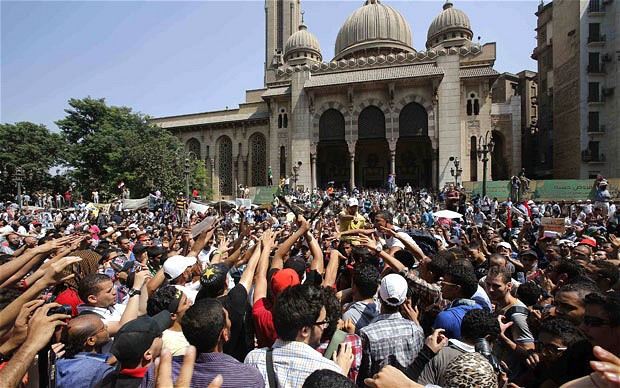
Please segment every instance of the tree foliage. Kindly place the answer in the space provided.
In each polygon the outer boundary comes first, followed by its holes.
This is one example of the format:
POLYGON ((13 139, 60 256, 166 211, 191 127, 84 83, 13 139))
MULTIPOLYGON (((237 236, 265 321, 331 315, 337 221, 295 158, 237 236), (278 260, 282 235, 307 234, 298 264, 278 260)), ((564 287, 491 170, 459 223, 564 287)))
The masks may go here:
MULTIPOLYGON (((184 191, 185 182, 183 161, 185 157, 180 141, 169 132, 148 122, 148 117, 127 107, 107 106, 104 99, 94 99, 89 97, 82 99, 69 99, 70 108, 65 110, 67 117, 55 123, 60 127, 67 146, 66 162, 72 168, 69 173, 76 182, 79 190, 86 194, 91 190, 96 189, 103 193, 116 194, 120 193, 116 186, 120 181, 124 181, 131 191, 133 197, 142 197, 159 189, 164 195, 172 197, 179 191, 184 191)), ((190 170, 191 180, 197 180, 202 172, 196 167, 190 170)))
POLYGON ((51 132, 46 126, 27 122, 20 122, 13 124, 0 124, 0 168, 2 172, 0 176, 2 194, 16 194, 15 168, 19 166, 23 172, 23 185, 24 191, 44 190, 52 188, 53 184, 50 173, 50 168, 62 162, 63 140, 60 134, 51 132))

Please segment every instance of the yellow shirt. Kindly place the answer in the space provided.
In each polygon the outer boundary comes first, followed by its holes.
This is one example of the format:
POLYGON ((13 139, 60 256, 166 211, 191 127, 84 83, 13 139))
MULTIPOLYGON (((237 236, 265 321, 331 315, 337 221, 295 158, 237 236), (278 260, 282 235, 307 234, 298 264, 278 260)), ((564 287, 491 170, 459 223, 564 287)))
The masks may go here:
MULTIPOLYGON (((345 220, 339 219, 339 232, 343 232, 355 229, 362 229, 365 225, 365 220, 363 216, 358 213, 357 212, 352 220, 345 220)), ((345 216, 350 215, 345 209, 339 214, 345 216)))

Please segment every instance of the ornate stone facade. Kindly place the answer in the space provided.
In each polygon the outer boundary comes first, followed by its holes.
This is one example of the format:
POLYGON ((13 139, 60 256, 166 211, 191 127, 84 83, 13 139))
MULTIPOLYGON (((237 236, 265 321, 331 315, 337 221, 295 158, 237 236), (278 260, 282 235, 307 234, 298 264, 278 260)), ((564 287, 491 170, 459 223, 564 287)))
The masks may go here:
MULTIPOLYGON (((482 165, 475 156, 477 140, 493 129, 491 91, 499 73, 493 69, 496 43, 478 44, 472 42, 472 30, 466 15, 447 2, 429 29, 426 51, 418 51, 411 47, 411 33, 403 14, 377 0, 369 0, 346 21, 338 35, 334 60, 323 63, 319 44, 300 19, 299 0, 266 0, 267 15, 265 89, 246 91, 246 102, 233 110, 157 118, 152 121, 176 134, 190 150, 206 161, 211 170, 214 192, 222 196, 232 196, 236 185, 265 185, 268 166, 272 167, 274 178, 289 176, 292 184, 309 188, 324 187, 330 180, 345 186, 383 186, 390 175, 395 173, 397 184, 433 188, 454 180, 449 171, 454 157, 470 163, 462 163, 462 180, 482 179, 482 165)), ((520 148, 514 152, 509 148, 513 169, 520 165, 520 148)))

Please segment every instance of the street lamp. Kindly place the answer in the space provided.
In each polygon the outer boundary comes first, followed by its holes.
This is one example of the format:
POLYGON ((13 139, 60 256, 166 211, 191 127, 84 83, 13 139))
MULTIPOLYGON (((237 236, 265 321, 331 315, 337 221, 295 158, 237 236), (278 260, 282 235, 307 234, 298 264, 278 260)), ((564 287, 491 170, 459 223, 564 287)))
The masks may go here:
POLYGON ((490 131, 488 131, 484 137, 480 137, 477 152, 478 157, 483 163, 483 186, 482 197, 486 196, 487 170, 487 164, 489 160, 488 154, 493 152, 494 146, 495 145, 490 131))
POLYGON ((450 169, 451 174, 454 178, 455 182, 455 186, 458 186, 458 179, 461 175, 463 170, 462 169, 460 165, 460 161, 458 157, 454 157, 452 156, 448 159, 453 162, 454 166, 454 167, 450 169))
POLYGON ((293 165, 292 170, 293 170, 294 184, 294 189, 296 192, 297 188, 298 173, 303 163, 300 161, 297 162, 297 163, 293 165))

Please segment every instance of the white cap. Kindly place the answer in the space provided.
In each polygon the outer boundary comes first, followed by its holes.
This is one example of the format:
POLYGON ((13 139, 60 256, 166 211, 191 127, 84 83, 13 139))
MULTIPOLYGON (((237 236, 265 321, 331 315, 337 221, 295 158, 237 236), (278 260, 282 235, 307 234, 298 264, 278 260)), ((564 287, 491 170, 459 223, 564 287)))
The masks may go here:
POLYGON ((139 230, 138 225, 134 223, 133 223, 129 225, 128 228, 130 230, 139 230))
POLYGON ((348 205, 348 207, 357 206, 359 206, 358 200, 357 199, 352 197, 353 198, 349 198, 347 203, 348 205))
POLYGON ((509 243, 505 242, 499 242, 497 246, 499 247, 503 247, 507 249, 512 250, 511 245, 509 243))
POLYGON ((163 269, 165 273, 169 279, 175 279, 182 275, 189 266, 193 266, 197 260, 195 257, 187 257, 180 255, 176 255, 169 258, 164 262, 163 269))
POLYGON ((405 278, 397 274, 387 274, 381 281, 379 292, 382 301, 391 306, 398 306, 404 303, 407 295, 408 286, 405 278))

